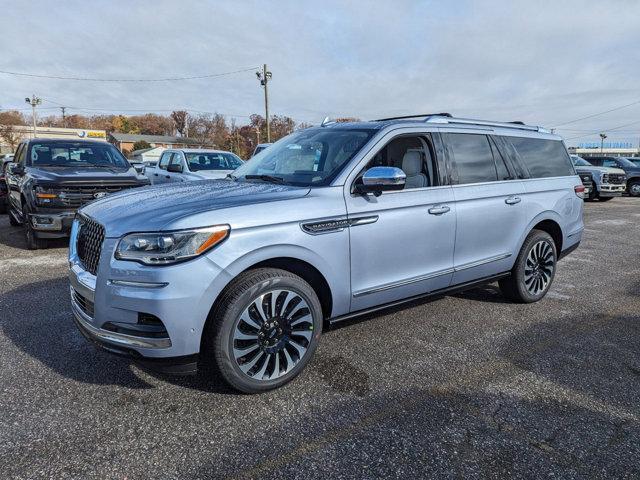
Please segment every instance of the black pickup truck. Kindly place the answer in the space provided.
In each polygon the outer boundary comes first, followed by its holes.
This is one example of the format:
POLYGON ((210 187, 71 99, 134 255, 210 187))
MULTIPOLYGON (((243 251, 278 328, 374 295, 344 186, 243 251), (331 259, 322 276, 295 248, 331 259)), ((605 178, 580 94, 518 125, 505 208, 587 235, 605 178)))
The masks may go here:
POLYGON ((111 144, 100 141, 82 140, 78 141, 36 138, 21 142, 14 157, 14 162, 7 166, 5 179, 8 189, 7 207, 11 226, 23 226, 28 249, 46 248, 48 239, 65 237, 69 235, 72 222, 78 208, 94 200, 114 192, 150 184, 148 179, 139 175, 118 150, 111 144))

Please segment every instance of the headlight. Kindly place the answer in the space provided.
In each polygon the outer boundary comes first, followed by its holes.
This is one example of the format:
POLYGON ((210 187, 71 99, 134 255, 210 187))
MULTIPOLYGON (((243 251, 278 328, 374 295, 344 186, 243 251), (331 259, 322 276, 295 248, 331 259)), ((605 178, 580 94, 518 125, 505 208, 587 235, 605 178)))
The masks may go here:
POLYGON ((40 186, 35 186, 35 194, 38 204, 50 204, 54 202, 58 198, 58 194, 54 190, 40 186))
POLYGON ((120 260, 135 261, 148 265, 165 265, 175 263, 201 255, 222 242, 228 237, 230 229, 229 225, 221 225, 210 227, 190 230, 148 233, 135 233, 124 236, 119 242, 115 254, 115 258, 120 260))

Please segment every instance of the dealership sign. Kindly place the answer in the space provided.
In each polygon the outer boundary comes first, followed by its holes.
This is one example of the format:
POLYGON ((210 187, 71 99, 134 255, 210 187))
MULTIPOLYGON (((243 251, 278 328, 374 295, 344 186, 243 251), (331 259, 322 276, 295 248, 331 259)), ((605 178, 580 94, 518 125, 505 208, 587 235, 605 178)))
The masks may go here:
POLYGON ((630 149, 635 148, 632 142, 605 142, 602 144, 599 142, 587 142, 578 144, 578 148, 589 149, 598 149, 602 147, 609 149, 630 149))

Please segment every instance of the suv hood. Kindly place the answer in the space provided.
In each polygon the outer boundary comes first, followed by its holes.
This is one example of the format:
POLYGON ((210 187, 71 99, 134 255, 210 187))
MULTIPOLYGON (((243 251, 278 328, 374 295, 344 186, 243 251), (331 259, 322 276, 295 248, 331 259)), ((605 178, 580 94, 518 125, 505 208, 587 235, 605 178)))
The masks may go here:
POLYGON ((31 176, 39 183, 68 184, 108 184, 137 183, 142 184, 146 183, 139 179, 134 168, 125 169, 115 169, 88 167, 27 167, 31 176))
MULTIPOLYGON (((266 183, 236 182, 229 180, 203 180, 197 181, 157 185, 120 192, 94 202, 82 208, 80 213, 90 216, 105 227, 107 237, 119 237, 129 232, 158 231, 171 228, 170 224, 178 219, 199 213, 244 205, 302 197, 308 194, 311 189, 281 185, 275 185, 266 183)), ((229 223, 229 218, 221 216, 212 216, 212 220, 206 226, 218 223, 229 223)))

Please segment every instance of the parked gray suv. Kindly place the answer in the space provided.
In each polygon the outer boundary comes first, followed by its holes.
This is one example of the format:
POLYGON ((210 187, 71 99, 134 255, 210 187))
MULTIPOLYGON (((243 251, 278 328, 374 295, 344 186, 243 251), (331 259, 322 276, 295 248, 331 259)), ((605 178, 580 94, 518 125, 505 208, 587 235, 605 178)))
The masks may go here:
POLYGON ((259 392, 280 386, 300 374, 318 346, 324 321, 331 323, 421 297, 448 293, 498 280, 504 295, 517 302, 536 302, 546 294, 554 278, 557 260, 577 247, 582 237, 583 185, 574 170, 562 140, 543 129, 516 123, 501 123, 455 118, 444 114, 351 123, 330 123, 292 133, 245 163, 227 179, 153 186, 113 195, 83 207, 74 223, 69 254, 72 309, 82 334, 107 350, 176 372, 192 372, 199 365, 213 365, 232 386, 244 392, 259 392))

